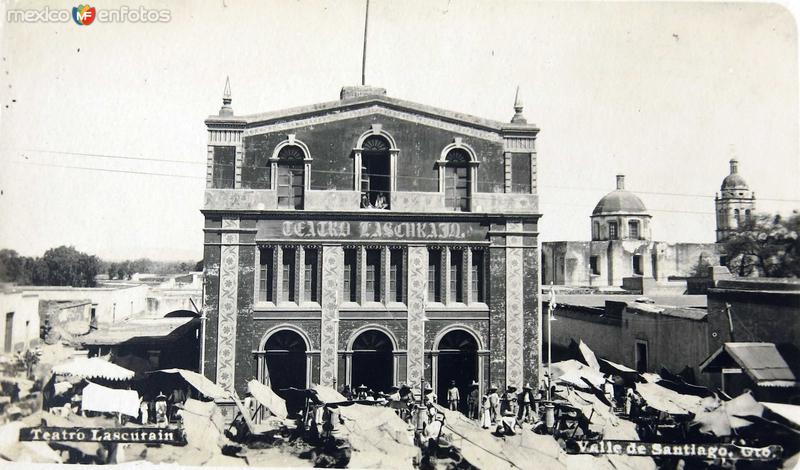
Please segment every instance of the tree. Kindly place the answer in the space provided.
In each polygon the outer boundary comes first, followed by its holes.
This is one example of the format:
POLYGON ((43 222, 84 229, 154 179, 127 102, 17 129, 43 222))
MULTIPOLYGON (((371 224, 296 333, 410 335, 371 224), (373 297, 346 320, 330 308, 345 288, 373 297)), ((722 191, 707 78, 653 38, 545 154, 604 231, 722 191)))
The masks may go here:
POLYGON ((197 262, 194 268, 194 271, 198 271, 199 272, 203 271, 204 264, 204 260, 201 260, 197 262))
POLYGON ((705 256, 700 256, 696 264, 691 267, 690 272, 690 277, 700 278, 704 278, 709 277, 709 268, 712 266, 705 256))
POLYGON ((0 252, 0 282, 15 282, 18 278, 22 277, 24 265, 24 258, 19 256, 15 250, 3 249, 0 252))
POLYGON ((117 273, 117 268, 118 270, 116 263, 108 263, 106 269, 109 280, 113 280, 115 276, 117 273))
POLYGON ((742 276, 789 277, 800 277, 800 214, 796 209, 791 216, 784 218, 777 214, 760 214, 743 223, 737 232, 724 242, 724 250, 728 259, 728 266, 732 273, 742 276))
POLYGON ((99 271, 101 261, 95 256, 78 251, 73 247, 61 246, 46 251, 40 260, 43 266, 39 266, 34 276, 35 283, 63 286, 84 287, 92 287, 96 285, 95 278, 99 271), (41 279, 43 275, 47 277, 45 282, 41 279))

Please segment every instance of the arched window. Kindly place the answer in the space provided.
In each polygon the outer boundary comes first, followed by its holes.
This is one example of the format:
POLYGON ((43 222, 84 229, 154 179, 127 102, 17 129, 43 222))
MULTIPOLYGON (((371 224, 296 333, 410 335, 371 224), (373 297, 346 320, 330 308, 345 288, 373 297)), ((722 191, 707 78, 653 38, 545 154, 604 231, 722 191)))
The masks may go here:
POLYGON ((737 228, 740 226, 740 213, 739 209, 734 209, 734 227, 737 228))
POLYGON ((594 222, 592 226, 592 238, 595 240, 599 240, 600 236, 600 226, 599 222, 594 222))
POLYGON ((277 199, 279 208, 299 209, 303 209, 303 204, 305 181, 305 154, 299 146, 295 145, 285 145, 279 152, 277 158, 277 171, 276 175, 277 181, 277 199))
POLYGON ((469 166, 470 156, 466 150, 462 148, 454 148, 448 152, 445 159, 444 176, 445 202, 446 207, 458 211, 469 211, 470 189, 471 184, 469 166))
POLYGON ((373 135, 366 138, 362 144, 361 157, 361 176, 362 208, 389 209, 391 185, 391 162, 390 153, 391 145, 383 136, 373 135))
POLYGON ((745 221, 748 222, 751 220, 751 211, 750 209, 746 209, 745 212, 745 221))

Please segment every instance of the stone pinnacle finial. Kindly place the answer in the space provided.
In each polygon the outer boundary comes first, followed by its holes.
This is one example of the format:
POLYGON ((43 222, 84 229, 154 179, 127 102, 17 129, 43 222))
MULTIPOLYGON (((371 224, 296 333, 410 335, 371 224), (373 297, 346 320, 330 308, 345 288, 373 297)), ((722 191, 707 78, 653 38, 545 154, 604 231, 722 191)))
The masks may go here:
POLYGON ((231 95, 230 82, 229 77, 226 77, 226 82, 223 94, 223 105, 220 109, 219 114, 221 116, 233 116, 233 110, 231 106, 232 100, 231 95))
POLYGON ((736 158, 732 158, 729 163, 730 163, 730 174, 734 174, 738 173, 738 161, 736 158))
POLYGON ((230 82, 229 77, 226 77, 226 82, 223 95, 223 102, 227 104, 231 104, 231 95, 230 82))
POLYGON ((616 174, 616 186, 617 190, 624 190, 625 188, 625 175, 618 174, 617 176, 616 174))
POLYGON ((519 90, 519 86, 517 86, 515 97, 514 107, 515 113, 511 120, 512 123, 526 123, 527 121, 522 113, 523 109, 523 104, 520 95, 519 90))

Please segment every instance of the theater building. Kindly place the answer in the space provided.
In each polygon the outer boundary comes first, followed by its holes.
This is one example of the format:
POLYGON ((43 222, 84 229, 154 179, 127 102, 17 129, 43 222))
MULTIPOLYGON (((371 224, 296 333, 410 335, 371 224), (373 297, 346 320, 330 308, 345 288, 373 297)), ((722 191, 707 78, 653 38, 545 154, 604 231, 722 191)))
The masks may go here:
POLYGON ((539 267, 536 126, 526 122, 518 99, 511 122, 498 122, 391 98, 380 87, 344 87, 337 101, 241 117, 232 111, 230 90, 227 84, 221 110, 205 121, 208 131, 207 184, 205 202, 203 374, 224 387, 242 393, 252 377, 276 387, 304 387, 319 383, 336 387, 365 385, 377 391, 402 382, 418 386, 424 378, 441 394, 452 379, 465 391, 474 379, 486 390, 487 386, 536 384, 540 361, 539 267))

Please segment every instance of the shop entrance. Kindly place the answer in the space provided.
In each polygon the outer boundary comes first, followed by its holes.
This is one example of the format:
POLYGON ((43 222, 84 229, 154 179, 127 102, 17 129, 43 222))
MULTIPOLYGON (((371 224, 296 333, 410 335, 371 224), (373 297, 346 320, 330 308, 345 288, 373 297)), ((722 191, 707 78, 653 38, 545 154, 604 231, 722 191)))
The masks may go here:
POLYGON ((291 397, 280 390, 292 387, 303 389, 307 387, 307 371, 306 346, 302 337, 296 332, 289 330, 282 330, 271 335, 265 345, 266 374, 265 381, 273 390, 277 394, 287 400, 287 410, 291 413, 303 407, 302 399, 296 404, 291 397))
POLYGON ((447 392, 451 387, 451 382, 454 381, 460 393, 459 410, 467 414, 467 397, 470 392, 470 386, 473 382, 478 380, 478 346, 474 337, 469 333, 463 330, 453 330, 444 335, 438 345, 438 374, 436 391, 439 403, 443 406, 448 407, 447 392))
POLYGON ((358 335, 353 344, 351 387, 353 388, 363 385, 374 391, 387 392, 394 383, 394 370, 393 347, 391 340, 385 333, 377 330, 368 330, 358 335))

